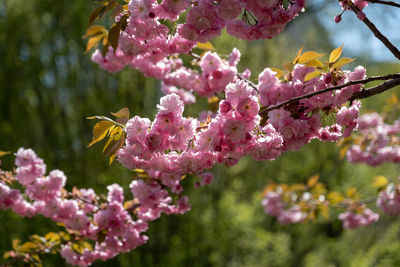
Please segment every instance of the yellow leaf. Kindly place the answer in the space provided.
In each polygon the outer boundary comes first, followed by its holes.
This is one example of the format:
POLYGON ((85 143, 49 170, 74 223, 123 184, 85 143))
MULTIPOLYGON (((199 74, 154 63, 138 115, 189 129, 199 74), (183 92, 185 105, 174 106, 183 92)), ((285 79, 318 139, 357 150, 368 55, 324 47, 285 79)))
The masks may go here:
POLYGON ((292 63, 293 63, 293 65, 297 63, 300 56, 302 52, 303 48, 304 47, 301 47, 297 54, 292 63))
POLYGON ((109 121, 101 121, 97 123, 96 123, 93 129, 93 137, 91 141, 88 145, 88 147, 89 147, 98 142, 102 140, 107 134, 110 129, 114 124, 113 122, 109 121))
POLYGON ((318 205, 319 211, 319 212, 325 219, 329 219, 330 218, 329 207, 324 205, 320 205, 319 207, 318 205))
POLYGON ((323 66, 322 62, 317 59, 315 59, 310 61, 306 64, 304 65, 307 67, 319 67, 323 66))
POLYGON ((282 65, 286 70, 291 71, 293 70, 293 66, 294 66, 292 62, 288 62, 290 63, 286 63, 282 65))
POLYGON ((399 100, 398 101, 398 96, 396 94, 392 94, 387 100, 388 104, 389 104, 393 105, 398 104, 399 100))
POLYGON ((283 75, 283 71, 277 68, 269 68, 273 71, 276 72, 276 76, 278 79, 283 75))
POLYGON ((84 250, 84 247, 77 243, 73 243, 72 246, 73 250, 79 253, 80 254, 82 254, 84 250))
POLYGON ((353 187, 346 190, 346 192, 347 197, 348 197, 352 199, 357 199, 359 196, 358 192, 357 194, 357 189, 353 187))
POLYGON ((8 251, 3 254, 3 259, 5 260, 11 257, 10 251, 8 251))
POLYGON ((17 249, 19 245, 20 241, 19 239, 13 239, 12 242, 12 246, 13 250, 17 250, 17 249))
POLYGON ((326 191, 325 185, 319 182, 311 189, 311 193, 315 195, 316 196, 318 196, 326 194, 327 190, 326 191))
POLYGON ((126 107, 123 108, 117 112, 116 113, 112 113, 112 112, 110 113, 116 117, 121 118, 129 118, 129 109, 126 107))
POLYGON ((107 31, 108 30, 104 27, 100 25, 93 25, 89 27, 86 32, 84 36, 83 34, 83 38, 87 38, 93 35, 96 35, 102 33, 106 33, 107 31))
POLYGON ((316 174, 312 176, 308 179, 307 184, 308 187, 313 187, 318 181, 320 177, 320 175, 318 174, 316 174))
POLYGON ((209 50, 214 51, 215 49, 213 45, 212 46, 211 42, 201 43, 202 42, 197 42, 196 47, 204 50, 209 50))
POLYGON ((129 118, 129 109, 125 107, 115 113, 110 113, 113 115, 117 117, 117 122, 124 125, 128 122, 129 118))
POLYGON ((333 64, 331 68, 335 69, 333 68, 339 69, 341 67, 354 61, 355 59, 344 57, 342 58, 341 58, 333 64))
POLYGON ((90 38, 89 39, 87 43, 87 45, 85 53, 86 53, 92 49, 93 48, 98 46, 99 41, 105 36, 101 34, 98 35, 94 36, 90 38))
POLYGON ((134 172, 139 173, 145 173, 145 171, 141 169, 135 168, 137 169, 133 169, 134 172))
POLYGON ((0 151, 0 157, 11 153, 10 151, 0 151))
MULTIPOLYGON (((110 157, 109 161, 109 165, 111 165, 111 163, 112 163, 116 156, 116 152, 120 150, 123 146, 125 144, 125 140, 126 136, 125 137, 125 132, 122 132, 122 135, 120 139, 118 140, 117 141, 116 149, 113 152, 112 150, 112 155, 110 157)), ((146 175, 147 177, 147 172, 146 175)))
POLYGON ((330 54, 329 58, 329 62, 332 63, 336 62, 340 57, 342 53, 343 43, 341 46, 333 50, 330 54))
POLYGON ((305 189, 305 185, 303 184, 294 184, 290 186, 289 189, 289 190, 294 191, 303 191, 305 189))
POLYGON ((92 250, 92 245, 86 241, 84 241, 84 243, 83 241, 81 245, 85 248, 91 250, 92 250))
POLYGON ((310 73, 307 74, 304 79, 304 82, 306 82, 316 77, 321 75, 322 72, 317 70, 315 71, 314 71, 310 73))
POLYGON ((31 251, 32 250, 37 248, 39 246, 33 242, 29 241, 24 243, 18 247, 18 252, 26 253, 31 251))
POLYGON ((277 188, 278 184, 274 183, 271 183, 269 184, 264 188, 262 196, 263 194, 263 196, 265 195, 269 192, 273 191, 277 188))
POLYGON ((347 145, 343 146, 340 150, 340 159, 343 159, 345 157, 348 150, 350 146, 348 143, 347 145))
POLYGON ((372 185, 375 187, 382 187, 388 184, 388 182, 389 182, 387 178, 383 176, 376 176, 375 178, 374 176, 374 181, 372 185))
POLYGON ((122 129, 119 127, 115 127, 115 128, 110 134, 110 136, 103 150, 103 154, 106 156, 110 157, 109 165, 110 164, 111 164, 115 157, 116 153, 119 149, 121 149, 125 142, 125 132, 122 132, 122 129))
POLYGON ((133 200, 128 200, 130 201, 125 201, 123 204, 124 209, 128 209, 132 207, 135 203, 133 200))
POLYGON ((334 205, 338 204, 342 202, 344 198, 341 194, 335 191, 333 191, 329 193, 327 197, 329 201, 332 205, 334 205))
POLYGON ((316 59, 324 55, 313 51, 308 51, 304 53, 299 57, 299 58, 297 63, 302 64, 304 64, 316 59))
POLYGON ((51 242, 55 242, 60 240, 60 235, 56 233, 52 232, 47 233, 44 237, 47 241, 51 242))

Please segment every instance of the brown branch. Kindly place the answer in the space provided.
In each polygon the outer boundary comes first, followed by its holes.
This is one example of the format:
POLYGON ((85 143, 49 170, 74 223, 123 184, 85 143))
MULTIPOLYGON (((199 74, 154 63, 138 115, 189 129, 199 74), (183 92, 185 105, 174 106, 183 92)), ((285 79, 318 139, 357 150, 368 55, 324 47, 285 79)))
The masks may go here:
POLYGON ((400 4, 392 1, 376 0, 369 0, 367 1, 373 4, 375 3, 377 4, 381 4, 388 5, 400 8, 400 4))
POLYGON ((400 60, 400 51, 383 35, 370 20, 366 17, 362 20, 364 23, 374 34, 392 53, 396 58, 400 60))
POLYGON ((256 85, 251 81, 243 77, 240 73, 236 73, 236 76, 241 80, 243 80, 258 93, 259 93, 257 86, 258 85, 256 85))
POLYGON ((348 100, 351 101, 352 101, 356 99, 362 99, 367 98, 374 95, 379 94, 394 87, 398 85, 400 85, 400 78, 396 78, 398 79, 394 79, 387 81, 386 81, 378 85, 359 92, 354 93, 352 97, 348 100))
MULTIPOLYGON (((365 17, 362 21, 373 33, 375 36, 377 38, 387 47, 396 58, 400 60, 400 51, 388 40, 386 36, 383 35, 369 19, 365 16, 365 17)), ((353 12, 356 14, 359 12, 361 12, 359 8, 358 8, 351 2, 349 2, 350 7, 351 7, 353 12)))
POLYGON ((312 97, 318 95, 328 92, 341 89, 352 85, 361 84, 365 84, 373 81, 382 80, 400 80, 400 73, 395 73, 397 74, 392 74, 380 76, 372 76, 362 80, 357 80, 348 82, 344 84, 336 86, 326 88, 322 90, 312 92, 301 96, 295 97, 276 105, 268 107, 262 110, 260 110, 259 114, 261 114, 273 110, 281 108, 292 103, 294 103, 304 99, 307 99, 312 97))

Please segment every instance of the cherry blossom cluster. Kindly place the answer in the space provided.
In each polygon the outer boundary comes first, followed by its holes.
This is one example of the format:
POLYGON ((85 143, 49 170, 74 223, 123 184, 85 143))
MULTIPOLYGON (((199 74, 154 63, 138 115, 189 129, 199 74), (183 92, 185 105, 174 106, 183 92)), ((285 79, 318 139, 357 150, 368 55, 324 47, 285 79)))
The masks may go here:
MULTIPOLYGON (((321 213, 325 218, 329 218, 329 210, 332 206, 346 208, 347 211, 340 213, 338 217, 342 222, 344 228, 351 229, 355 229, 361 226, 371 224, 375 222, 379 219, 379 214, 365 207, 365 204, 358 200, 344 197, 338 192, 328 193, 324 185, 318 183, 310 186, 298 184, 292 187, 285 185, 279 185, 272 189, 268 189, 262 201, 265 213, 271 216, 276 217, 279 223, 284 224, 291 224, 298 223, 316 218, 317 214, 321 213)), ((386 212, 392 215, 400 212, 399 207, 399 202, 400 198, 397 194, 398 199, 394 200, 394 195, 382 192, 377 200, 377 205, 386 212)))
POLYGON ((354 138, 354 142, 346 153, 347 158, 350 162, 357 163, 365 163, 369 165, 374 166, 387 162, 397 163, 400 162, 400 148, 399 144, 400 124, 400 119, 395 120, 392 124, 386 124, 381 116, 376 113, 368 113, 359 117, 358 122, 358 133, 354 138))
MULTIPOLYGON (((284 29, 285 25, 304 9, 305 0, 299 0, 289 1, 286 7, 282 0, 270 0, 266 1, 258 0, 201 0, 197 1, 183 0, 163 0, 162 2, 154 0, 131 0, 128 5, 128 9, 114 18, 118 23, 124 16, 128 16, 127 24, 121 32, 118 39, 118 46, 115 51, 110 45, 104 57, 98 48, 92 56, 92 60, 108 71, 113 72, 119 71, 125 66, 137 69, 147 75, 161 80, 170 79, 180 79, 183 74, 186 83, 180 82, 180 87, 196 91, 196 88, 201 87, 200 91, 204 91, 208 94, 212 93, 203 86, 211 86, 210 90, 215 91, 232 80, 232 66, 236 65, 234 61, 227 66, 220 66, 204 72, 202 77, 194 77, 199 75, 185 68, 181 68, 182 62, 178 59, 169 57, 178 54, 189 54, 197 42, 205 42, 221 34, 221 30, 226 27, 229 34, 242 39, 254 40, 259 39, 272 38, 284 29), (187 11, 185 22, 181 24, 178 19, 181 13, 187 11), (175 72, 171 77, 165 77, 168 73, 175 72), (166 21, 173 25, 168 28, 166 21), (187 84, 189 78, 191 82, 187 84)), ((216 64, 221 63, 221 59, 216 59, 216 64)), ((172 83, 173 86, 179 83, 172 83)))
POLYGON ((123 189, 117 183, 107 187, 108 193, 104 201, 91 189, 77 189, 70 193, 65 190, 66 177, 62 171, 53 170, 45 177, 46 165, 31 149, 20 148, 16 154, 15 163, 17 167, 13 183, 18 183, 24 187, 24 192, 12 188, 4 181, 0 179, 0 209, 10 209, 22 216, 29 217, 40 214, 57 222, 64 224, 67 230, 82 238, 86 238, 94 243, 92 250, 87 248, 81 254, 75 251, 71 242, 63 244, 60 253, 70 264, 81 266, 87 266, 97 259, 105 260, 116 256, 121 253, 127 252, 145 243, 148 237, 142 234, 148 229, 148 222, 157 219, 162 213, 173 214, 182 214, 190 209, 187 197, 181 197, 175 202, 166 189, 155 182, 146 183, 142 180, 135 180, 129 185, 134 198, 133 208, 129 213, 129 208, 124 208, 124 196, 123 189))
POLYGON ((390 215, 395 215, 400 214, 400 185, 398 184, 396 185, 392 183, 390 183, 386 188, 379 193, 379 196, 377 200, 377 206, 381 208, 384 212, 390 215))
MULTIPOLYGON (((292 104, 285 109, 279 109, 273 110, 268 113, 269 121, 276 130, 281 133, 284 139, 284 150, 293 150, 298 149, 306 144, 313 138, 317 138, 323 141, 336 141, 342 136, 348 136, 357 127, 357 119, 359 115, 360 101, 354 101, 350 107, 342 106, 354 93, 360 91, 362 87, 361 85, 354 85, 332 92, 327 92, 292 104), (337 114, 336 123, 321 128, 321 115, 316 111, 322 111, 326 114, 332 112, 337 114)), ((342 72, 340 76, 335 76, 335 82, 331 73, 327 73, 316 77, 305 83, 304 77, 315 69, 311 67, 306 67, 301 64, 295 64, 293 71, 289 75, 290 79, 282 82, 276 77, 275 72, 267 68, 259 75, 259 79, 260 104, 266 107, 272 106, 291 99, 295 97, 300 96, 332 86, 333 81, 337 84, 343 84, 350 81, 362 79, 365 77, 365 69, 359 65, 353 72, 346 71, 342 72)))
MULTIPOLYGON (((235 76, 230 78, 235 81, 220 87, 224 90, 225 98, 221 100, 217 111, 204 122, 198 119, 183 117, 184 97, 174 93, 162 97, 154 121, 136 116, 129 120, 126 126, 127 137, 125 146, 117 153, 119 161, 128 169, 139 168, 145 170, 151 176, 160 180, 163 185, 171 187, 174 192, 179 193, 181 189, 179 182, 182 175, 193 173, 200 174, 217 163, 235 165, 242 156, 249 155, 258 160, 273 160, 285 151, 298 149, 313 139, 319 139, 323 141, 336 141, 342 136, 347 136, 356 128, 360 105, 360 101, 354 101, 350 107, 342 106, 353 94, 361 89, 361 85, 352 85, 336 91, 324 93, 298 102, 291 106, 270 111, 265 125, 261 126, 260 105, 266 108, 297 96, 323 89, 332 85, 332 73, 327 73, 305 82, 303 78, 314 69, 297 63, 288 80, 281 81, 276 77, 276 73, 267 68, 260 74, 257 88, 252 87, 245 81, 235 76), (323 125, 321 121, 325 114, 337 114, 335 124, 323 125)), ((365 68, 357 67, 353 72, 345 71, 335 74, 335 83, 340 84, 365 78, 365 68)), ((207 52, 199 63, 205 73, 211 73, 222 64, 214 53, 207 52)))
POLYGON ((343 224, 343 227, 349 229, 355 229, 361 226, 371 224, 375 222, 379 219, 379 214, 378 214, 367 208, 366 208, 361 211, 363 212, 347 211, 345 212, 340 214, 339 217, 343 224))
POLYGON ((301 211, 300 206, 294 205, 289 208, 285 208, 288 204, 282 200, 282 195, 277 192, 268 192, 265 196, 262 201, 262 205, 264 206, 264 210, 266 214, 271 215, 269 216, 277 217, 279 223, 284 224, 289 224, 298 223, 303 221, 307 218, 307 213, 301 211))
MULTIPOLYGON (((166 58, 156 63, 142 57, 138 57, 133 60, 131 60, 118 50, 116 53, 109 52, 104 59, 100 52, 96 51, 92 56, 92 60, 99 64, 101 67, 109 71, 118 71, 127 64, 131 67, 137 69, 147 76, 156 78, 163 82, 163 92, 166 94, 171 93, 175 93, 181 96, 183 101, 187 104, 195 102, 195 98, 191 92, 195 92, 201 96, 211 96, 216 93, 225 91, 226 86, 231 82, 233 82, 238 74, 237 65, 240 59, 240 51, 234 48, 227 61, 223 59, 215 52, 207 52, 198 63, 201 73, 193 68, 188 68, 183 65, 183 61, 178 58, 166 58)), ((240 75, 244 78, 249 78, 251 72, 247 70, 240 75)))

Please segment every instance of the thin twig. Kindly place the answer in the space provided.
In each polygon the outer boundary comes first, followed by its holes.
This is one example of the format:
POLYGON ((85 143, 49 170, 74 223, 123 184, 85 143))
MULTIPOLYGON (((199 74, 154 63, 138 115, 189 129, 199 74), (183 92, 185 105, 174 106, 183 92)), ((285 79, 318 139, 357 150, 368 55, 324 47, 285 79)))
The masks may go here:
MULTIPOLYGON (((351 81, 341 85, 325 88, 325 89, 309 93, 301 96, 295 97, 276 105, 272 106, 271 106, 260 111, 259 114, 261 114, 273 110, 281 108, 292 103, 294 103, 304 99, 307 99, 312 97, 318 95, 328 92, 341 89, 352 85, 361 84, 365 84, 373 81, 382 80, 395 80, 399 79, 400 81, 400 73, 395 73, 397 74, 392 74, 380 76, 372 76, 362 80, 359 80, 351 81)), ((371 89, 374 88, 373 86, 371 89)))
POLYGON ((374 0, 368 0, 368 2, 374 4, 374 3, 378 4, 382 4, 396 7, 400 8, 400 4, 392 1, 375 0, 374 0))

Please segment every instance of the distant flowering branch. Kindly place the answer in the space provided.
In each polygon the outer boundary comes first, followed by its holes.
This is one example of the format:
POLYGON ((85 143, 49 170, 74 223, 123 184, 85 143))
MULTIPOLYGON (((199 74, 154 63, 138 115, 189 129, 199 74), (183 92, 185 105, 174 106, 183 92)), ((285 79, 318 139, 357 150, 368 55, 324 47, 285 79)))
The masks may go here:
POLYGON ((363 79, 354 81, 350 81, 344 84, 330 87, 317 91, 312 92, 301 96, 295 97, 279 104, 265 108, 260 110, 260 114, 264 113, 268 113, 270 111, 281 108, 304 99, 306 99, 328 92, 332 91, 339 90, 346 87, 358 84, 365 84, 373 81, 382 80, 391 80, 380 85, 372 87, 368 89, 357 92, 349 99, 351 101, 356 99, 360 99, 369 97, 376 94, 381 93, 400 84, 400 73, 394 73, 396 74, 391 74, 379 76, 373 76, 363 79))

